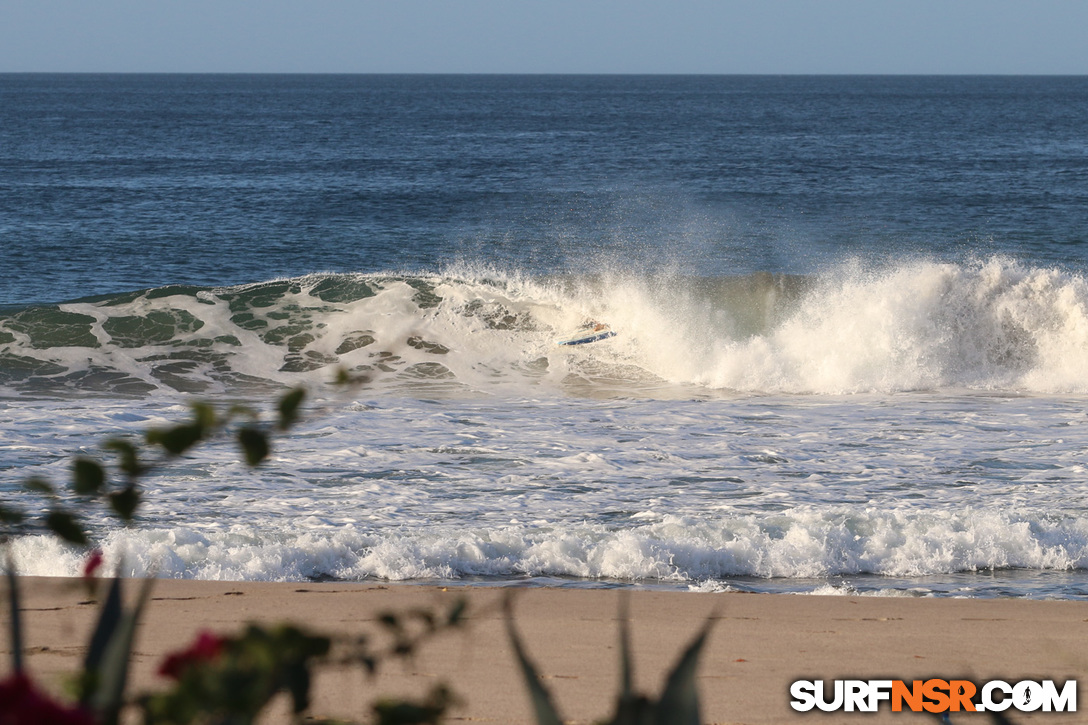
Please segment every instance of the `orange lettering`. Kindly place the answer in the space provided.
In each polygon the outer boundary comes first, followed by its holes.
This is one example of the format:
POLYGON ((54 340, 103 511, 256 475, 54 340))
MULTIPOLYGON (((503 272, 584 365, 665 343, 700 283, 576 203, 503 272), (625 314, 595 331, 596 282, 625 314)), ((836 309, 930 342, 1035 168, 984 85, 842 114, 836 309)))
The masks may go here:
POLYGON ((932 679, 927 681, 923 684, 922 693, 930 702, 924 703, 923 707, 927 712, 936 713, 941 713, 946 712, 949 708, 950 699, 946 693, 949 689, 949 682, 939 679, 932 679))
POLYGON ((897 680, 892 683, 891 704, 892 711, 897 712, 901 712, 904 699, 911 711, 918 712, 923 709, 922 681, 918 680, 914 680, 912 684, 912 688, 908 689, 905 683, 901 680, 897 680))
POLYGON ((976 687, 972 682, 964 680, 953 680, 949 682, 950 702, 950 711, 959 712, 962 705, 963 710, 972 712, 976 709, 971 699, 974 695, 976 691, 976 687))

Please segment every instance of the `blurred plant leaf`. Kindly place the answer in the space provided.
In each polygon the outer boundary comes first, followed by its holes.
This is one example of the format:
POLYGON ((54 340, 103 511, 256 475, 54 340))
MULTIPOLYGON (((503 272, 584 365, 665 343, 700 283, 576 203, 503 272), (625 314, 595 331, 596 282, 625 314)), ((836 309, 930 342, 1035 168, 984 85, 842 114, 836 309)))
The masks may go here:
POLYGON ((23 657, 23 647, 21 613, 18 580, 9 551, 6 560, 6 570, 8 585, 8 596, 10 607, 10 643, 12 650, 12 667, 15 674, 22 673, 24 668, 23 657))
POLYGON ((295 714, 301 713, 309 707, 309 694, 311 682, 311 660, 327 655, 332 642, 326 637, 312 636, 293 626, 285 626, 277 629, 274 633, 276 650, 280 660, 282 669, 281 679, 284 687, 290 693, 295 714))
POLYGON ((213 407, 205 403, 193 403, 191 407, 194 419, 191 423, 177 425, 171 428, 149 430, 146 435, 148 444, 160 445, 169 453, 173 455, 180 455, 215 431, 217 424, 217 417, 213 407))
POLYGON ((130 442, 119 438, 115 438, 107 441, 103 444, 106 449, 116 451, 119 459, 118 468, 132 479, 139 476, 143 471, 138 459, 138 452, 136 446, 130 442))
POLYGON ((3 505, 0 505, 0 522, 7 524, 16 525, 22 523, 25 519, 25 514, 20 510, 3 505))
POLYGON ((98 619, 84 661, 84 671, 91 679, 85 680, 80 704, 89 705, 97 685, 97 676, 106 648, 120 621, 122 610, 122 578, 114 577, 111 582, 107 597, 100 609, 98 619))
POLYGON ((73 490, 79 495, 98 495, 105 484, 106 478, 105 470, 98 462, 88 458, 78 457, 73 462, 73 490))
POLYGON ((420 701, 382 699, 374 704, 373 710, 377 718, 378 725, 436 725, 449 707, 457 701, 450 690, 444 685, 437 685, 430 691, 425 699, 420 701))
POLYGON ((695 681, 699 657, 713 623, 714 619, 708 619, 700 631, 688 646, 667 678, 664 690, 658 703, 656 722, 660 725, 701 725, 700 704, 695 681))
POLYGON ((102 725, 116 725, 124 702, 124 693, 136 630, 154 580, 149 577, 143 581, 137 601, 131 611, 122 613, 105 647, 98 670, 97 686, 90 703, 93 709, 100 714, 102 725))
POLYGON ((299 419, 299 408, 306 395, 306 390, 303 388, 295 388, 287 393, 280 399, 278 407, 279 416, 278 427, 281 430, 287 430, 299 419))
POLYGON ((85 547, 90 541, 75 516, 68 512, 58 509, 54 509, 47 514, 45 521, 47 527, 55 534, 69 543, 85 547))
POLYGON ((515 651, 515 655, 529 690, 531 703, 538 725, 562 725, 563 721, 558 712, 547 689, 543 685, 537 670, 529 658, 524 648, 514 625, 512 610, 512 595, 508 594, 504 601, 508 636, 515 651))
POLYGON ((51 483, 42 477, 34 476, 27 479, 23 485, 25 490, 49 496, 55 496, 55 491, 51 483))
POLYGON ((232 419, 239 416, 242 416, 254 421, 258 420, 260 416, 257 410, 253 406, 240 404, 233 404, 228 411, 228 418, 232 419))
POLYGON ((434 615, 431 611, 426 609, 417 608, 410 611, 409 614, 423 624, 427 631, 432 632, 437 628, 437 622, 434 615))
POLYGON ((446 626, 457 626, 461 624, 467 608, 467 600, 460 596, 451 606, 446 617, 446 626))
POLYGON ((264 432, 253 426, 244 426, 238 430, 238 441, 243 451, 247 464, 252 467, 259 465, 270 453, 270 446, 268 437, 264 432))
POLYGON ((211 430, 217 427, 217 416, 214 407, 206 403, 200 402, 191 403, 191 409, 194 415, 194 425, 204 430, 211 430))
POLYGON ((135 512, 141 500, 141 496, 135 485, 131 484, 120 491, 111 492, 108 497, 111 509, 124 521, 127 523, 132 521, 135 512))
POLYGON ((633 666, 630 643, 629 608, 629 597, 621 592, 620 601, 619 623, 620 631, 621 686, 620 697, 620 708, 633 699, 633 666))
POLYGON ((182 454, 201 440, 204 433, 204 428, 196 424, 183 424, 167 429, 152 429, 147 432, 147 442, 152 445, 160 445, 169 453, 176 456, 182 454))

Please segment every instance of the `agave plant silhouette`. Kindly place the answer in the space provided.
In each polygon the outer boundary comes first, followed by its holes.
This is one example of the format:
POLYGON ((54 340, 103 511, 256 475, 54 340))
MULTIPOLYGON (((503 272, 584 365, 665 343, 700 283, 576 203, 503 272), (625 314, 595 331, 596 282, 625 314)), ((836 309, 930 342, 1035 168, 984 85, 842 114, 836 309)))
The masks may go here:
MULTIPOLYGON (((621 682, 612 717, 604 722, 608 725, 701 725, 701 709, 695 679, 700 654, 715 620, 713 615, 707 619, 703 626, 682 653, 679 659, 667 676, 660 697, 656 700, 633 690, 633 667, 630 643, 627 597, 621 596, 619 608, 621 682)), ((537 725, 561 725, 564 721, 527 652, 514 624, 513 607, 513 595, 508 595, 504 601, 507 631, 528 690, 537 725)))

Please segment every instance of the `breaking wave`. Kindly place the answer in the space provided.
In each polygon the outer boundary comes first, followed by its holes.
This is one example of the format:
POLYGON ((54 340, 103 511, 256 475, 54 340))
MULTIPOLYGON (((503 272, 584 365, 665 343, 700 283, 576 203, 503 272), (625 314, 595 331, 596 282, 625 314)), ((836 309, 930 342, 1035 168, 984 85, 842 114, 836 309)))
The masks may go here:
MULTIPOLYGON (((773 516, 731 516, 718 521, 666 515, 644 525, 621 529, 587 523, 529 527, 514 525, 492 528, 430 526, 383 533, 355 526, 319 527, 311 522, 263 533, 246 524, 215 532, 186 527, 115 531, 106 537, 104 549, 109 561, 125 561, 129 574, 201 579, 291 581, 328 578, 348 580, 460 579, 466 577, 550 576, 689 584, 740 577, 773 578, 813 578, 857 574, 908 577, 1005 569, 1068 570, 1088 568, 1088 520, 989 511, 919 512, 819 508, 797 510, 773 516)), ((80 571, 80 555, 46 536, 18 539, 14 551, 22 573, 74 577, 80 571)))
POLYGON ((723 278, 641 277, 630 274, 536 278, 492 271, 465 271, 440 274, 325 274, 225 288, 165 287, 45 306, 10 308, 0 312, 0 388, 10 395, 110 394, 141 396, 160 390, 197 394, 329 380, 338 368, 369 377, 379 386, 470 394, 490 393, 501 387, 549 386, 577 393, 595 387, 652 397, 666 390, 822 394, 952 389, 1081 392, 1088 390, 1088 282, 1079 275, 1053 268, 1029 267, 1004 257, 965 263, 913 261, 875 270, 856 264, 808 277, 761 274, 723 278), (555 346, 556 336, 588 319, 606 320, 618 334, 610 340, 572 350, 555 346))

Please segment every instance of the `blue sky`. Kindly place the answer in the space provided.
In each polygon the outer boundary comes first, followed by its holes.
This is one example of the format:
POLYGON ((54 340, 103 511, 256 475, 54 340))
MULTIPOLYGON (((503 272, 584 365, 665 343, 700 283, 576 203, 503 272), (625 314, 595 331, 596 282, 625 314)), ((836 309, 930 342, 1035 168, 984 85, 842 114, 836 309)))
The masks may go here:
POLYGON ((295 0, 0 0, 0 72, 284 72, 659 73, 911 73, 1088 74, 1088 2, 1077 0, 675 0, 295 0))

